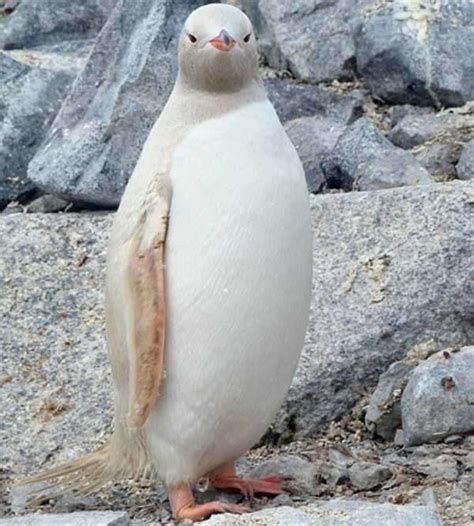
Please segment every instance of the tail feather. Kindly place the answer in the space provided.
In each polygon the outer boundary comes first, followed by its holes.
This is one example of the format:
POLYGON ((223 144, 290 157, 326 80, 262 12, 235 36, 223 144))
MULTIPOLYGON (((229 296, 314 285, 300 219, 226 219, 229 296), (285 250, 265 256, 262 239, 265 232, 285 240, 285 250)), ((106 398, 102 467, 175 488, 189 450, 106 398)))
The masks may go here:
POLYGON ((98 489, 115 478, 116 472, 111 466, 110 457, 111 450, 109 442, 99 449, 79 459, 69 462, 57 467, 26 478, 18 482, 15 486, 21 486, 27 488, 27 498, 28 506, 34 506, 39 504, 46 499, 56 498, 70 491, 74 491, 82 494, 88 494, 98 489), (48 482, 47 487, 36 487, 32 486, 42 482, 48 482))
POLYGON ((92 493, 113 480, 126 478, 156 480, 157 476, 154 466, 149 457, 147 446, 142 429, 131 429, 123 425, 118 425, 107 443, 95 451, 79 459, 68 462, 59 466, 21 480, 14 486, 20 486, 26 489, 27 506, 35 506, 48 499, 56 498, 70 492, 74 492, 86 495, 92 493), (47 482, 47 487, 38 487, 36 483, 47 482))

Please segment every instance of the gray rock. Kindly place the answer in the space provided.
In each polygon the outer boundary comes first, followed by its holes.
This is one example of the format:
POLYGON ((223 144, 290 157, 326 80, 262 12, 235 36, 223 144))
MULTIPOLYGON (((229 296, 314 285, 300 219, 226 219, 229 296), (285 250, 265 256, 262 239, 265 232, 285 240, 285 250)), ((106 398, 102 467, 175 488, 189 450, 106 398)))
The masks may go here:
POLYGON ((388 112, 390 123, 392 127, 396 126, 402 119, 409 115, 423 115, 432 114, 435 110, 431 107, 425 107, 415 106, 407 104, 401 105, 396 105, 389 107, 388 112))
POLYGON ((457 173, 458 178, 464 180, 474 179, 474 139, 468 142, 465 146, 463 150, 458 163, 456 167, 457 173))
POLYGON ((321 161, 333 151, 339 138, 347 127, 338 120, 316 117, 304 117, 290 121, 284 126, 297 151, 305 169, 306 179, 310 192, 316 193, 322 190, 326 182, 321 166, 321 161))
POLYGON ((445 184, 346 194, 317 195, 312 198, 313 231, 313 296, 309 326, 304 350, 288 399, 273 428, 274 438, 314 435, 325 425, 343 415, 357 401, 359 394, 375 385, 381 373, 392 363, 423 344, 429 344, 434 350, 473 342, 474 330, 471 321, 474 315, 474 256, 468 247, 472 237, 472 208, 474 185, 468 182, 454 182, 445 184))
POLYGON ((375 488, 380 486, 392 477, 392 472, 389 467, 377 464, 366 462, 355 462, 349 469, 349 476, 353 487, 359 490, 366 490, 375 488))
POLYGON ((11 15, 0 22, 0 49, 14 49, 56 43, 66 40, 74 40, 94 38, 100 30, 112 8, 116 0, 81 0, 81 2, 72 2, 68 0, 22 0, 11 15))
MULTIPOLYGON (((79 512, 64 514, 34 514, 11 518, 4 519, 0 519, 0 526, 131 526, 131 522, 126 512, 106 511, 107 512, 92 511, 86 512, 79 512)), ((135 523, 138 526, 143 523, 135 523)))
POLYGON ((59 197, 52 195, 48 194, 41 196, 31 202, 27 207, 26 211, 29 213, 46 213, 57 212, 65 209, 69 203, 59 197))
POLYGON ((386 440, 390 440, 394 439, 396 431, 401 425, 401 415, 400 400, 403 390, 407 383, 410 372, 414 369, 414 364, 403 362, 396 362, 389 367, 387 371, 380 376, 376 389, 370 399, 365 418, 365 423, 369 431, 374 434, 382 437, 386 440))
POLYGON ((474 115, 471 108, 466 107, 466 113, 450 112, 443 112, 438 114, 424 115, 409 114, 398 123, 389 134, 389 139, 396 145, 406 149, 410 149, 415 158, 428 170, 435 180, 442 181, 456 178, 456 166, 460 158, 464 143, 474 138, 474 115))
POLYGON ((273 78, 264 80, 266 91, 280 118, 283 122, 302 117, 317 115, 321 117, 327 117, 349 124, 361 117, 363 113, 363 93, 357 89, 347 93, 341 93, 331 89, 320 86, 295 82, 288 79, 273 78))
POLYGON ((87 42, 78 46, 66 47, 61 50, 46 48, 24 51, 0 52, 0 210, 10 201, 21 200, 31 192, 35 185, 26 178, 28 164, 46 135, 49 127, 59 109, 68 89, 84 61, 84 55, 90 47, 87 42))
POLYGON ((104 206, 116 206, 134 167, 148 133, 163 108, 173 85, 176 71, 177 40, 183 23, 188 14, 202 2, 195 0, 176 2, 169 0, 136 0, 132 10, 126 0, 118 0, 110 18, 97 39, 96 44, 84 69, 71 90, 41 149, 30 163, 28 174, 32 181, 46 191, 76 201, 81 201, 104 206))
POLYGON ((388 138, 394 144, 404 149, 410 149, 427 142, 440 141, 448 138, 453 137, 460 142, 466 142, 474 137, 474 113, 462 114, 448 111, 436 114, 418 115, 409 114, 402 119, 390 132, 388 138))
POLYGON ((354 77, 356 68, 354 35, 360 23, 360 15, 364 7, 371 4, 371 0, 339 0, 327 2, 298 0, 290 2, 282 2, 278 0, 243 0, 242 5, 254 23, 256 32, 261 42, 261 49, 269 65, 276 69, 287 69, 297 78, 313 82, 326 81, 336 79, 348 79, 354 77))
POLYGON ((474 83, 471 78, 474 67, 474 33, 472 29, 472 5, 470 1, 462 0, 451 0, 447 2, 410 2, 398 1, 381 3, 378 8, 366 11, 364 23, 357 36, 357 70, 367 81, 372 93, 392 103, 409 103, 418 105, 449 106, 459 106, 474 98, 474 83))
POLYGON ((415 160, 411 154, 393 146, 390 141, 383 136, 372 122, 365 118, 361 118, 347 128, 339 138, 334 149, 322 159, 321 166, 325 178, 329 188, 334 188, 348 190, 371 190, 421 184, 430 184, 432 180, 428 172, 415 160))
POLYGON ((393 444, 396 446, 402 446, 404 445, 404 441, 403 430, 401 429, 397 429, 393 438, 393 444))
POLYGON ((457 352, 451 352, 447 351, 436 354, 426 361, 418 365, 413 372, 401 399, 402 419, 405 442, 407 446, 438 440, 452 434, 474 432, 474 347, 466 347, 457 352))
POLYGON ((249 473, 249 478, 257 478, 269 475, 276 475, 282 479, 284 488, 288 490, 293 494, 309 495, 314 494, 316 483, 317 469, 313 464, 295 455, 289 455, 285 456, 277 456, 261 463, 249 473))
POLYGON ((409 505, 378 504, 360 500, 352 500, 334 499, 328 502, 323 501, 296 509, 287 507, 273 508, 264 509, 257 512, 238 516, 226 514, 214 516, 201 524, 208 526, 251 526, 255 525, 282 526, 374 526, 379 525, 382 517, 384 526, 441 526, 441 522, 435 511, 425 506, 409 505))
POLYGON ((452 481, 456 480, 458 476, 457 461, 453 456, 447 455, 441 455, 435 458, 426 458, 418 461, 413 468, 418 472, 433 478, 442 478, 446 480, 452 481))

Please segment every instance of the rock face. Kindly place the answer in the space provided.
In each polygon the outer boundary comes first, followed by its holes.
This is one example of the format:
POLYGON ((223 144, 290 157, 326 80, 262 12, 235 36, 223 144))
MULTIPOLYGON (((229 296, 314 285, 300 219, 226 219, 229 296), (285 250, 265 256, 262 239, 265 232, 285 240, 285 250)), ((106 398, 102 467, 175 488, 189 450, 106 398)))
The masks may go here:
POLYGON ((459 179, 465 180, 474 179, 474 139, 467 143, 462 153, 458 164, 456 168, 459 179))
POLYGON ((322 160, 328 156, 334 149, 339 138, 347 127, 339 121, 329 118, 316 117, 305 117, 293 120, 287 123, 285 128, 297 151, 304 167, 308 186, 310 192, 317 193, 322 189, 326 181, 321 165, 322 160))
POLYGON ((474 262, 473 255, 468 249, 472 234, 472 184, 460 182, 373 192, 316 196, 312 198, 312 208, 314 235, 313 294, 312 310, 305 348, 288 400, 273 429, 275 435, 300 436, 316 433, 324 425, 345 413, 368 386, 373 385, 382 371, 417 345, 433 340, 433 345, 438 348, 469 343, 473 338, 474 294, 472 290, 474 262))
MULTIPOLYGON (((132 524, 128 516, 125 512, 111 512, 80 512, 64 514, 49 514, 41 515, 35 514, 13 518, 4 519, 0 519, 0 526, 131 526, 132 524)), ((135 521, 132 526, 140 526, 144 524, 140 521, 135 521)))
POLYGON ((325 503, 313 504, 296 509, 287 507, 269 508, 254 513, 238 516, 226 514, 214 516, 201 524, 208 526, 241 526, 261 525, 284 526, 343 526, 349 525, 354 526, 373 526, 380 523, 382 516, 384 526, 442 526, 436 512, 426 507, 413 505, 399 506, 391 504, 376 504, 355 500, 336 499, 325 503))
POLYGON ((90 42, 83 42, 57 48, 53 46, 24 51, 0 52, 0 210, 11 201, 21 200, 35 187, 26 177, 28 164, 46 135, 48 129, 59 109, 73 80, 85 61, 85 56, 90 48, 90 42))
POLYGON ((11 15, 6 19, 0 22, 0 48, 9 49, 23 48, 56 43, 66 40, 74 41, 74 40, 95 38, 107 18, 116 0, 81 0, 81 2, 72 2, 68 0, 22 0, 11 15))
POLYGON ((347 128, 339 138, 335 147, 332 152, 324 157, 321 164, 323 173, 329 188, 333 188, 349 190, 371 190, 421 184, 430 184, 432 180, 428 172, 408 153, 399 148, 394 147, 378 130, 376 126, 365 118, 361 118, 347 128))
POLYGON ((189 0, 183 2, 144 0, 135 1, 132 10, 125 0, 118 0, 110 17, 100 34, 87 64, 71 90, 41 149, 30 164, 29 176, 33 182, 48 192, 77 201, 83 201, 103 206, 116 206, 134 167, 149 130, 161 112, 173 85, 176 71, 176 56, 177 40, 182 25, 189 12, 204 2, 189 0))
POLYGON ((307 81, 316 82, 338 79, 346 79, 354 77, 356 68, 354 35, 360 23, 360 14, 363 8, 371 4, 371 0, 338 0, 327 2, 297 0, 292 2, 282 2, 278 0, 243 0, 242 5, 254 23, 257 34, 262 42, 262 50, 269 65, 277 69, 288 69, 296 77, 307 81))
POLYGON ((459 106, 474 98, 474 84, 471 79, 474 68, 474 34, 472 30, 472 3, 464 0, 454 0, 438 2, 432 1, 427 2, 398 0, 380 4, 378 9, 373 9, 366 12, 363 25, 358 34, 356 41, 357 68, 359 73, 366 78, 372 93, 390 102, 398 104, 409 103, 420 105, 447 106, 459 106))
POLYGON ((474 432, 474 347, 466 347, 456 352, 446 352, 438 353, 416 367, 403 393, 401 404, 405 445, 415 445, 443 438, 452 434, 474 432))
POLYGON ((395 436, 397 429, 401 428, 401 414, 400 399, 403 391, 408 381, 408 376, 414 367, 414 364, 403 362, 396 362, 390 366, 386 372, 381 375, 376 389, 370 399, 369 405, 366 412, 365 421, 367 427, 372 433, 382 437, 386 440, 392 440, 395 436))

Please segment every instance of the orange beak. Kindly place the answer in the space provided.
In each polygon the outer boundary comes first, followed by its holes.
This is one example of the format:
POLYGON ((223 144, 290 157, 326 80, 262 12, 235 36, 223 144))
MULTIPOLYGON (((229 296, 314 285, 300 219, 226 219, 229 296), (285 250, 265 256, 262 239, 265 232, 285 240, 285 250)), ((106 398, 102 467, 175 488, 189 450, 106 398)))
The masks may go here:
POLYGON ((217 49, 221 51, 229 51, 235 46, 236 42, 224 28, 219 34, 208 42, 217 49))

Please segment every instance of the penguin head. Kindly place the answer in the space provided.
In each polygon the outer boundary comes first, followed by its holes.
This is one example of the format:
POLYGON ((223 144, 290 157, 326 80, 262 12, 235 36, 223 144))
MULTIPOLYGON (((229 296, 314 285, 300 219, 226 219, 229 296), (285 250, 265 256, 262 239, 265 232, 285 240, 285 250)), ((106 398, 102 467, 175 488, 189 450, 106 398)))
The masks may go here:
POLYGON ((190 14, 184 25, 179 44, 179 76, 187 85, 193 88, 208 91, 237 91, 241 89, 247 84, 258 77, 258 58, 256 42, 251 22, 245 14, 234 6, 223 4, 209 4, 197 9, 190 14))

